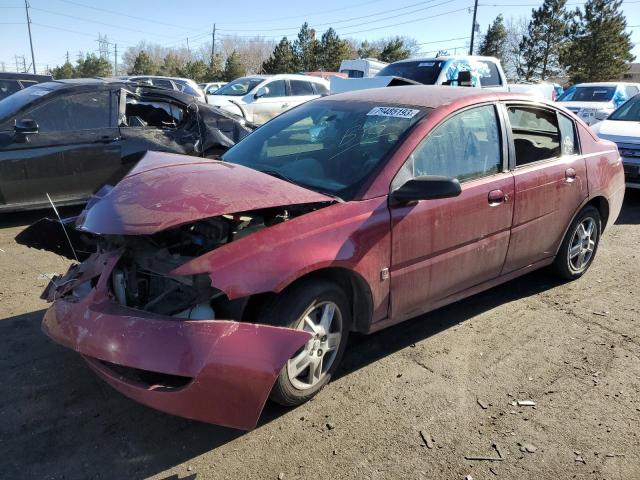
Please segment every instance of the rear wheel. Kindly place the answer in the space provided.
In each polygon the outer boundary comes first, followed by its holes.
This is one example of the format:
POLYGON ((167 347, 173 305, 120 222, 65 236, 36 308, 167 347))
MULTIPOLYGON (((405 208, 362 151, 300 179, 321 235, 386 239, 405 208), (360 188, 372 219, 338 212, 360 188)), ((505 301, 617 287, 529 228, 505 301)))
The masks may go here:
POLYGON ((566 234, 554 263, 554 269, 557 274, 563 278, 569 280, 577 279, 585 273, 591 265, 596 254, 599 243, 601 231, 601 218, 598 210, 592 206, 587 206, 576 216, 566 234))
POLYGON ((343 291, 335 284, 322 280, 310 280, 297 285, 278 297, 267 306, 262 316, 261 322, 307 331, 312 334, 312 338, 291 357, 281 371, 270 394, 270 400, 285 406, 294 406, 304 403, 316 394, 329 380, 338 367, 345 349, 351 322, 349 303, 343 291))

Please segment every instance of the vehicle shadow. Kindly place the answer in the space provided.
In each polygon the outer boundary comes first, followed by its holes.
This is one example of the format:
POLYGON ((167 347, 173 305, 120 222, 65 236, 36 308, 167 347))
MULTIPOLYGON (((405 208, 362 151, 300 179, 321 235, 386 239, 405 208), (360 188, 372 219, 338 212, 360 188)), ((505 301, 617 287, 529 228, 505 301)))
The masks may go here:
POLYGON ((627 188, 625 194, 624 203, 620 215, 615 223, 618 225, 636 225, 640 224, 640 189, 631 189, 627 188))
MULTIPOLYGON (((242 436, 245 432, 192 421, 164 414, 131 401, 113 390, 94 375, 77 354, 52 342, 39 329, 44 310, 0 320, 0 337, 4 339, 4 348, 0 354, 0 378, 4 378, 4 387, 0 396, 0 438, 12 440, 1 442, 6 456, 4 474, 9 478, 92 478, 108 472, 110 478, 146 477, 157 474, 242 436)), ((497 305, 534 294, 558 285, 543 273, 534 273, 461 302, 368 336, 353 336, 338 376, 344 376, 381 358, 449 328, 497 305)), ((268 403, 258 429, 291 410, 268 403)))
MULTIPOLYGON (((22 226, 26 227, 45 217, 55 218, 55 213, 50 207, 44 209, 24 211, 20 212, 0 213, 0 229, 22 226)), ((61 207, 58 210, 62 218, 74 216, 78 215, 81 211, 83 207, 81 206, 74 206, 72 207, 61 207)))

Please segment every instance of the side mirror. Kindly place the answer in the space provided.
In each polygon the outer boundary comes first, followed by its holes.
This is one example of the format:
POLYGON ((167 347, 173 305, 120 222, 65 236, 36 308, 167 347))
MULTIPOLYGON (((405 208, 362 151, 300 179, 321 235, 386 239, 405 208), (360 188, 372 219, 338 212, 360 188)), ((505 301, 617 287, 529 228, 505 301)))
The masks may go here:
POLYGON ((456 197, 461 194, 461 187, 458 179, 441 176, 424 176, 411 179, 390 194, 390 198, 392 205, 397 205, 404 204, 415 201, 456 197))
POLYGON ((603 121, 607 119, 610 114, 606 111, 602 110, 595 112, 595 119, 599 121, 603 121))
POLYGON ((457 78, 458 86, 472 86, 472 78, 471 71, 460 71, 458 74, 457 78))
POLYGON ((269 87, 265 87, 267 86, 260 88, 254 95, 254 99, 258 99, 268 94, 269 92, 269 87))
POLYGON ((20 120, 16 120, 14 127, 14 132, 17 134, 28 135, 33 134, 37 134, 39 130, 38 124, 35 120, 29 119, 22 119, 20 120))

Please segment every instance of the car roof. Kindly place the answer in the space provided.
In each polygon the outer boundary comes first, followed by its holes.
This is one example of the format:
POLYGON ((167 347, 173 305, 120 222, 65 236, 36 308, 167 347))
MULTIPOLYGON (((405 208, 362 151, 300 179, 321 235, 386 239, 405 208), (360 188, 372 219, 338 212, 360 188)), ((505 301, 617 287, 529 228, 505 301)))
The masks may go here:
POLYGON ((295 79, 311 81, 320 83, 324 83, 326 81, 321 78, 308 75, 300 74, 276 74, 272 75, 249 75, 233 80, 237 80, 241 78, 245 78, 265 80, 270 79, 295 79))
POLYGON ((443 55, 445 56, 426 57, 422 57, 410 58, 393 62, 392 65, 404 63, 414 62, 431 61, 445 61, 455 59, 462 59, 485 60, 489 60, 495 62, 500 62, 497 58, 488 56, 468 55, 443 55))
POLYGON ((477 88, 469 87, 434 86, 432 85, 408 85, 357 90, 328 96, 320 100, 362 101, 383 103, 384 102, 433 108, 450 103, 459 99, 476 96, 495 96, 496 91, 487 91, 477 88))
POLYGON ((578 87, 589 87, 608 86, 629 85, 637 85, 637 83, 629 82, 625 82, 619 81, 621 82, 596 82, 582 83, 576 84, 573 86, 578 87))

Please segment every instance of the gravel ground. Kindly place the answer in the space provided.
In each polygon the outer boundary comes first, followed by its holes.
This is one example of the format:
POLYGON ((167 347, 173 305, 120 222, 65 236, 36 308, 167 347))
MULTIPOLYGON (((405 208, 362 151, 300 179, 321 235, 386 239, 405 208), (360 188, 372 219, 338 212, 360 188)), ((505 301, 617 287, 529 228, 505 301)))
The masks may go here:
POLYGON ((583 279, 562 285, 544 272, 536 272, 458 303, 371 336, 352 337, 341 374, 308 404, 291 410, 268 406, 257 429, 247 433, 175 418, 136 404, 97 380, 77 355, 51 342, 41 333, 39 324, 46 305, 38 297, 46 282, 42 274, 66 271, 68 260, 15 245, 13 237, 40 214, 3 215, 0 219, 0 373, 5 385, 0 394, 0 475, 4 478, 128 478, 189 479, 223 478, 290 479, 298 478, 461 479, 470 474, 474 479, 640 479, 640 301, 640 192, 629 191, 619 222, 605 233, 595 263, 583 279), (469 460, 464 457, 499 458, 497 443, 503 460, 469 460), (532 400, 536 406, 518 406, 518 400, 532 400))

